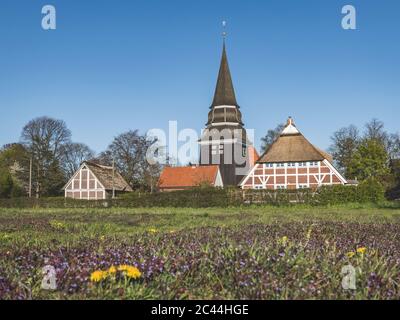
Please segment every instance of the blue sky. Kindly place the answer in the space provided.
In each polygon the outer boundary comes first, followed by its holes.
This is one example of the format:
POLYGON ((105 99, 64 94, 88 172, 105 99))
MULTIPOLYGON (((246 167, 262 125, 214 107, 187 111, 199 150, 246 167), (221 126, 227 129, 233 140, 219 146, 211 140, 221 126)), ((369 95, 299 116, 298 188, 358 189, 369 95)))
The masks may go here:
POLYGON ((179 129, 187 128, 202 129, 207 119, 207 112, 213 96, 221 52, 221 20, 228 21, 227 51, 238 102, 241 106, 246 127, 256 129, 256 146, 267 130, 286 120, 289 115, 293 116, 299 128, 310 141, 322 148, 328 148, 331 134, 341 127, 353 124, 360 126, 374 117, 384 121, 387 129, 392 132, 399 131, 400 104, 400 2, 396 0, 346 0, 302 0, 240 0, 157 0, 126 1, 30 0, 0 0, 0 144, 18 141, 23 125, 33 118, 45 115, 65 120, 72 132, 74 141, 86 143, 97 152, 103 151, 116 135, 130 129, 138 129, 143 133, 152 128, 168 128, 168 120, 177 120, 179 129), (41 27, 41 7, 47 4, 53 4, 57 10, 57 31, 44 31, 41 27), (348 3, 357 8, 357 30, 342 30, 341 25, 341 8, 348 3))

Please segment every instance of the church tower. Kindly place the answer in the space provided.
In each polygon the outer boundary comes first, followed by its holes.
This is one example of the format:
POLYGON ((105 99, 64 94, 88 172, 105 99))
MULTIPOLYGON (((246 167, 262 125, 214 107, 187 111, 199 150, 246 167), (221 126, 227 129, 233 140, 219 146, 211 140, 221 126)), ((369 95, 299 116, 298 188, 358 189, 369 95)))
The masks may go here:
POLYGON ((223 45, 221 62, 214 96, 208 115, 208 120, 204 131, 200 140, 200 165, 207 165, 218 164, 219 166, 224 185, 237 185, 247 173, 248 167, 248 143, 246 133, 242 119, 240 108, 236 100, 235 93, 228 62, 225 43, 225 40, 223 45))

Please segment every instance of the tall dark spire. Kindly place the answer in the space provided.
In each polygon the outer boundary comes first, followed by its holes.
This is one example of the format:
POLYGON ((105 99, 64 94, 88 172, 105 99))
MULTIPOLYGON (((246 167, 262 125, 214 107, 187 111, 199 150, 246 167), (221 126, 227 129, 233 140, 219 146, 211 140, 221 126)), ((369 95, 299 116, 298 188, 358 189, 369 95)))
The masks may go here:
POLYGON ((229 68, 227 56, 226 51, 225 40, 223 44, 223 49, 218 78, 214 96, 212 107, 216 106, 227 105, 234 106, 238 106, 236 99, 234 90, 231 76, 229 68))
MULTIPOLYGON (((246 131, 243 124, 241 112, 237 103, 234 90, 227 57, 225 43, 226 32, 224 30, 223 35, 224 40, 221 60, 219 72, 213 101, 208 113, 208 120, 204 131, 200 140, 200 164, 207 165, 218 164, 224 186, 231 185, 237 185, 243 177, 242 173, 247 171, 246 167, 247 163, 247 149, 248 141, 246 131)), ((224 28, 226 23, 223 22, 224 28)))

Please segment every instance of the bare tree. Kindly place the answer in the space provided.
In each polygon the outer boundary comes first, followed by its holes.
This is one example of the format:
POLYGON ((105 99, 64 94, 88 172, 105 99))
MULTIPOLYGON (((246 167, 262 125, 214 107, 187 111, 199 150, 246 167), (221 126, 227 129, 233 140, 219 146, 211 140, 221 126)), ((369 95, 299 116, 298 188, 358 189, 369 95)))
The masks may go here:
POLYGON ((388 154, 390 159, 400 159, 400 137, 399 133, 390 134, 385 130, 383 122, 376 119, 373 119, 365 125, 365 129, 364 140, 374 140, 383 145, 385 149, 388 154))
POLYGON ((331 138, 332 144, 329 151, 332 155, 334 159, 336 164, 342 173, 346 174, 347 169, 357 149, 360 142, 360 138, 358 129, 353 125, 347 126, 349 127, 342 128, 335 132, 331 138))
POLYGON ((388 140, 387 146, 388 152, 390 159, 394 160, 396 159, 400 159, 400 134, 398 133, 394 133, 396 134, 390 134, 388 140))
POLYGON ((272 145, 279 136, 284 128, 285 126, 284 124, 280 124, 274 129, 272 129, 268 130, 266 135, 262 138, 261 139, 262 142, 261 151, 264 152, 272 145))
POLYGON ((365 124, 365 128, 364 139, 373 140, 375 140, 379 142, 384 144, 386 147, 389 138, 387 133, 384 129, 384 124, 383 122, 379 120, 374 118, 369 122, 365 124))
POLYGON ((62 159, 65 144, 69 143, 71 138, 71 133, 68 129, 64 121, 45 117, 41 117, 32 120, 24 126, 21 136, 21 141, 27 149, 33 160, 35 170, 34 181, 36 188, 36 193, 37 197, 43 194, 55 194, 59 193, 60 189, 64 182, 65 178, 60 166, 60 162, 62 159))
POLYGON ((69 142, 71 143, 67 143, 63 146, 62 159, 62 166, 65 173, 66 173, 67 177, 71 177, 79 168, 82 162, 93 159, 95 157, 95 153, 85 144, 81 143, 75 143, 69 142))
POLYGON ((140 135, 137 130, 133 131, 129 131, 118 135, 108 147, 106 151, 102 152, 96 160, 99 163, 111 166, 114 160, 117 169, 132 188, 144 188, 151 191, 155 190, 162 167, 158 164, 153 164, 147 161, 146 156, 147 151, 154 142, 154 140, 148 137, 140 135))
MULTIPOLYGON (((143 159, 142 166, 142 183, 146 188, 150 189, 150 192, 154 192, 156 189, 158 184, 159 178, 164 166, 153 159, 149 159, 147 156, 143 159)), ((147 151, 149 150, 154 143, 158 143, 156 138, 147 136, 145 140, 144 148, 145 152, 145 155, 147 155, 147 151)), ((166 155, 166 151, 165 146, 158 146, 157 151, 157 156, 164 155, 168 160, 168 156, 166 155)))
POLYGON ((139 135, 137 130, 133 131, 129 131, 121 134, 114 138, 113 142, 108 147, 106 151, 100 154, 99 159, 103 164, 112 165, 113 159, 117 169, 122 175, 126 179, 127 183, 133 187, 136 187, 141 175, 141 162, 144 159, 145 153, 143 146, 145 142, 145 138, 139 135))

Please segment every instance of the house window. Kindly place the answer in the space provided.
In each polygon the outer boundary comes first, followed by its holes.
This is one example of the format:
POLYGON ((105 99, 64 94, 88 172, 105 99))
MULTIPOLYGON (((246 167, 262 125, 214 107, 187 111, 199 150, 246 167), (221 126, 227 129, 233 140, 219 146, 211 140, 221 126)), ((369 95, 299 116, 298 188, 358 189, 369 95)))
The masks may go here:
POLYGON ((287 186, 285 185, 276 185, 276 189, 278 190, 282 190, 287 188, 287 186))
POLYGON ((296 165, 296 163, 292 162, 290 163, 288 163, 288 167, 295 167, 296 165))
POLYGON ((307 184, 299 184, 298 188, 301 189, 305 189, 309 188, 307 184))
POLYGON ((261 185, 258 185, 254 186, 254 189, 265 189, 265 187, 261 185))
POLYGON ((313 167, 314 167, 318 166, 318 162, 316 161, 312 161, 314 162, 310 162, 310 166, 313 167))
POLYGON ((277 167, 285 167, 285 163, 277 163, 277 167))

